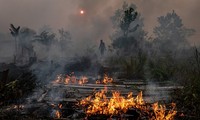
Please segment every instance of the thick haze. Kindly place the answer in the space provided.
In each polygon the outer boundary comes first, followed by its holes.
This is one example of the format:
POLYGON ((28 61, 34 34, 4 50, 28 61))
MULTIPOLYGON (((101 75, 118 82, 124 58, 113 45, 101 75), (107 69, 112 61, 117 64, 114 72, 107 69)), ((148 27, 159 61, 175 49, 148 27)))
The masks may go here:
MULTIPOLYGON (((124 0, 0 0, 0 33, 9 33, 8 28, 10 23, 17 25, 29 27, 38 31, 42 26, 47 25, 51 26, 55 30, 62 28, 66 29, 71 32, 73 40, 78 41, 78 42, 82 41, 80 44, 84 43, 85 47, 91 43, 98 44, 100 39, 105 39, 103 40, 109 41, 109 36, 112 32, 112 25, 110 19, 116 9, 121 8, 124 0), (79 13, 80 9, 85 10, 85 15, 80 15, 79 13), (87 43, 84 41, 88 41, 87 43)), ((131 1, 137 5, 138 10, 144 18, 145 29, 149 32, 149 35, 152 35, 152 28, 156 25, 158 16, 164 15, 168 12, 175 10, 181 17, 185 26, 189 28, 193 28, 197 31, 195 36, 192 37, 190 41, 197 43, 200 43, 198 38, 200 37, 200 23, 199 25, 200 17, 199 13, 200 9, 200 0, 125 0, 125 1, 129 2, 131 1)))

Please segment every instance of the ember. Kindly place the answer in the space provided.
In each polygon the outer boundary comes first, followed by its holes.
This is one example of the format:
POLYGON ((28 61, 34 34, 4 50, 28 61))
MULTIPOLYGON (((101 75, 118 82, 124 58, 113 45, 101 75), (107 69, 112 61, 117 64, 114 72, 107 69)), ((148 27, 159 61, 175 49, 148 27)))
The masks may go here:
POLYGON ((113 82, 113 79, 109 77, 107 77, 109 76, 105 74, 104 77, 103 82, 104 84, 108 84, 113 82))
POLYGON ((55 115, 56 113, 56 118, 61 118, 61 114, 59 110, 56 110, 55 115))
POLYGON ((103 79, 101 83, 101 80, 96 80, 96 84, 109 84, 113 82, 113 78, 109 77, 107 77, 109 76, 105 74, 103 79))
POLYGON ((58 105, 52 104, 51 105, 54 109, 55 110, 54 113, 53 113, 55 118, 61 118, 62 112, 61 114, 62 104, 56 104, 58 105))
POLYGON ((65 76, 61 74, 57 76, 56 80, 53 82, 57 83, 70 84, 77 84, 82 85, 88 82, 88 78, 85 76, 83 76, 79 79, 78 80, 74 74, 73 72, 72 74, 68 75, 65 76))
POLYGON ((84 76, 83 76, 78 80, 78 84, 81 85, 82 85, 88 82, 88 78, 84 76))

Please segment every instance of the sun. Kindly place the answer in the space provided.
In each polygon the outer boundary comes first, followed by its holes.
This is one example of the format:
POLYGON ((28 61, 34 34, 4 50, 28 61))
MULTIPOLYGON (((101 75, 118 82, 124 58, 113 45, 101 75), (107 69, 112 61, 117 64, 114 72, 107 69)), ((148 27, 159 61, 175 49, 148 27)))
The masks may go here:
POLYGON ((84 14, 86 12, 84 10, 80 10, 80 14, 84 14))

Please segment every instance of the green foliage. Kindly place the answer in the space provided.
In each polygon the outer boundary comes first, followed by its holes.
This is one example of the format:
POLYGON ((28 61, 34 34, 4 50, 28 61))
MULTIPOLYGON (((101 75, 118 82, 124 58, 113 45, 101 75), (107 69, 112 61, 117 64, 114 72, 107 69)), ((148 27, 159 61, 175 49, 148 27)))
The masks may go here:
MULTIPOLYGON (((122 72, 122 74, 118 77, 121 77, 129 79, 134 79, 132 78, 139 79, 144 79, 144 71, 145 73, 144 69, 146 64, 147 57, 146 54, 145 54, 141 51, 135 56, 122 56, 124 57, 118 56, 114 56, 113 58, 113 56, 108 58, 107 63, 111 66, 113 66, 119 68, 122 72)), ((115 69, 117 68, 112 68, 115 69)))
POLYGON ((129 55, 133 53, 135 52, 130 50, 135 50, 137 52, 138 47, 139 49, 139 44, 138 40, 137 40, 133 37, 127 37, 129 38, 122 37, 118 37, 120 38, 116 38, 114 42, 112 44, 114 49, 116 49, 116 50, 121 52, 123 56, 124 55, 129 55))
POLYGON ((10 101, 14 102, 15 100, 20 99, 24 97, 30 93, 31 93, 34 88, 35 88, 36 84, 36 78, 32 73, 28 72, 24 73, 20 76, 20 77, 16 79, 17 78, 10 78, 10 82, 6 84, 2 87, 0 89, 0 101, 2 102, 6 102, 10 101))
POLYGON ((196 48, 192 52, 191 48, 187 42, 187 38, 196 32, 192 29, 185 28, 180 17, 173 11, 172 13, 168 13, 166 16, 162 16, 158 18, 159 26, 154 29, 154 32, 156 36, 155 41, 149 43, 152 48, 148 48, 146 51, 140 46, 142 42, 134 37, 122 35, 114 39, 113 44, 112 42, 113 48, 117 51, 123 51, 123 54, 117 54, 117 57, 110 58, 110 66, 118 66, 118 70, 122 73, 120 77, 131 79, 139 79, 137 78, 164 81, 172 81, 176 84, 184 85, 184 89, 174 91, 172 95, 173 101, 177 103, 177 108, 179 111, 183 111, 186 115, 191 116, 200 117, 200 82, 200 51, 196 48), (146 55, 147 51, 151 54, 146 55), (140 48, 142 52, 143 51, 141 55, 140 48))
POLYGON ((122 69, 125 73, 123 76, 126 78, 129 78, 144 79, 144 68, 146 60, 146 56, 145 55, 140 53, 137 57, 131 57, 133 56, 124 59, 121 61, 122 69))
POLYGON ((148 72, 150 72, 150 79, 158 80, 162 81, 164 80, 168 80, 172 78, 174 71, 175 73, 176 66, 174 66, 174 62, 172 58, 170 56, 166 56, 162 58, 159 58, 158 60, 158 55, 156 59, 154 58, 150 59, 148 63, 148 72))
POLYGON ((177 105, 180 110, 184 111, 186 115, 197 116, 195 117, 200 117, 199 112, 200 114, 200 100, 199 102, 200 96, 200 65, 199 67, 200 61, 200 53, 196 47, 193 53, 195 53, 185 61, 182 67, 180 67, 181 75, 181 81, 180 81, 184 87, 183 89, 178 91, 174 91, 172 95, 173 99, 176 100, 177 105))

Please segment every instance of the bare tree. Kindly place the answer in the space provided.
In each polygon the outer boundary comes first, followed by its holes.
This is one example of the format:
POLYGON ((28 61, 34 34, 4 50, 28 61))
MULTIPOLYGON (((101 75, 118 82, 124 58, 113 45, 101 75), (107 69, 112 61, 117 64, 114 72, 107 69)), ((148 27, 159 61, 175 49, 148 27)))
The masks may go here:
POLYGON ((17 54, 18 52, 17 39, 17 38, 19 34, 20 26, 16 27, 12 24, 10 24, 10 28, 9 29, 11 34, 14 38, 15 42, 15 52, 16 52, 14 56, 14 61, 16 61, 17 54))

